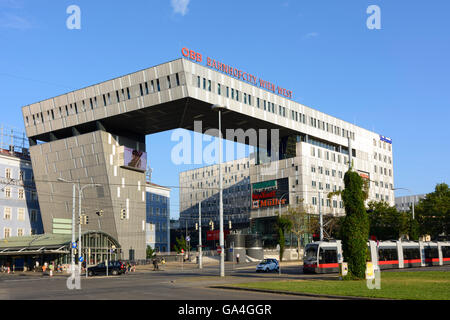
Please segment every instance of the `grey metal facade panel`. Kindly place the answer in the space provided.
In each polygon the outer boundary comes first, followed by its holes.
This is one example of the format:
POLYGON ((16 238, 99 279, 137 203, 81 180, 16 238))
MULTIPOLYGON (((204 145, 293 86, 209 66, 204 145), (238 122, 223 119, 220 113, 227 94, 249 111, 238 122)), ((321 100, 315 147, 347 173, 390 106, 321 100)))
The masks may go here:
MULTIPOLYGON (((135 259, 145 259, 145 230, 142 230, 142 221, 145 221, 145 189, 145 174, 120 168, 115 161, 112 166, 107 159, 115 152, 117 157, 117 141, 110 137, 108 132, 95 132, 31 147, 30 151, 34 167, 34 171, 42 214, 45 232, 52 233, 52 218, 72 218, 72 184, 63 183, 56 181, 60 177, 70 180, 80 180, 82 185, 88 183, 101 183, 104 187, 100 197, 95 188, 88 188, 83 191, 84 196, 82 205, 85 213, 89 215, 89 224, 82 229, 96 230, 99 228, 115 237, 120 243, 122 247, 124 260, 128 258, 129 248, 135 250, 135 259), (126 198, 128 198, 129 220, 124 221, 120 219, 120 213, 121 205, 126 205, 126 198), (121 198, 117 198, 116 188, 120 184, 123 177, 127 182, 123 189, 121 198), (48 159, 52 159, 57 171, 47 173, 45 169, 48 159), (104 216, 100 218, 94 212, 99 209, 104 209, 104 216), (81 150, 96 151, 87 156, 81 150), (138 191, 138 181, 142 184, 141 191, 138 191), (43 148, 51 153, 42 153, 43 148)), ((121 143, 126 141, 130 147, 136 146, 136 141, 129 139, 122 139, 121 143)), ((78 205, 78 192, 76 200, 78 205)), ((145 149, 145 144, 141 147, 145 149)))

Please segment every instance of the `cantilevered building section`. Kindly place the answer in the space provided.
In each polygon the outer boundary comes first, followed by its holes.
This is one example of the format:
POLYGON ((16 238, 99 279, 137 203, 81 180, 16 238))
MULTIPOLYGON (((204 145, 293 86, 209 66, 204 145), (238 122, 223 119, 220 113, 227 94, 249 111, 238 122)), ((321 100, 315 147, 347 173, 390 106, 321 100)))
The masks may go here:
MULTIPOLYGON (((145 259, 145 152, 155 152, 145 148, 145 135, 177 128, 194 129, 194 120, 202 122, 202 133, 218 126, 217 112, 212 110, 211 105, 218 104, 227 108, 222 114, 223 137, 226 129, 256 129, 278 129, 280 150, 274 154, 277 165, 275 169, 260 165, 261 157, 257 156, 255 168, 250 168, 250 184, 288 177, 287 191, 301 191, 301 197, 314 206, 314 194, 319 191, 328 191, 343 184, 338 171, 345 172, 349 151, 354 161, 354 168, 371 181, 371 199, 384 199, 393 205, 394 197, 390 188, 393 184, 392 151, 390 140, 372 132, 295 102, 273 92, 186 59, 182 58, 23 107, 23 114, 26 132, 31 144, 30 150, 45 231, 52 233, 52 218, 72 218, 72 184, 58 182, 58 178, 80 182, 81 186, 91 183, 102 184, 100 188, 86 188, 83 193, 82 209, 89 217, 89 225, 83 225, 83 229, 104 231, 118 240, 125 258, 145 259), (287 148, 291 140, 297 141, 295 157, 287 148), (103 210, 103 216, 95 215, 96 210, 103 210)), ((252 215, 261 216, 273 210, 259 207, 252 215)), ((296 193, 289 193, 289 203, 296 203, 296 193)), ((268 136, 267 146, 274 145, 268 136)))

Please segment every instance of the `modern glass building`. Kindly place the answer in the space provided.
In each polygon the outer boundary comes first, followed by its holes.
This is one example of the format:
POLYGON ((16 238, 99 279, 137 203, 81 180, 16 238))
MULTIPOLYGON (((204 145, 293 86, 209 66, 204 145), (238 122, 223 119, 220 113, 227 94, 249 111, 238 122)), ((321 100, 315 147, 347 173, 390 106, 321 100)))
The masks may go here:
POLYGON ((146 245, 150 246, 158 252, 170 252, 170 189, 153 183, 147 182, 146 191, 146 245))
MULTIPOLYGON (((63 270, 68 270, 71 260, 71 252, 72 234, 43 234, 21 237, 13 237, 0 241, 0 266, 10 267, 13 270, 32 270, 36 265, 36 261, 40 267, 45 263, 59 265, 63 266, 63 270)), ((82 243, 81 256, 87 260, 89 265, 95 265, 106 260, 117 260, 121 258, 122 252, 121 248, 117 240, 107 233, 99 231, 87 231, 82 233, 81 239, 82 243)), ((80 254, 75 250, 75 261, 78 261, 80 254)), ((77 248, 78 246, 78 234, 76 234, 77 248)))

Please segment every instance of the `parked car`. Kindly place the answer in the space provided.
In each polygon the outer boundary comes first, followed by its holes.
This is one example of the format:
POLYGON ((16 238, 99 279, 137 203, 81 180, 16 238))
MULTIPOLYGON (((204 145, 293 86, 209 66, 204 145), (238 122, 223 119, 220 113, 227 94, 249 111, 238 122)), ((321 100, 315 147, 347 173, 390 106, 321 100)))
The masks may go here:
POLYGON ((265 259, 259 263, 256 268, 256 272, 269 272, 274 271, 278 272, 279 270, 279 264, 277 260, 275 259, 265 259))
MULTIPOLYGON (((126 264, 121 261, 110 261, 108 264, 108 274, 113 275, 118 275, 122 274, 126 272, 126 264)), ((105 262, 103 262, 95 266, 89 267, 88 268, 88 276, 101 275, 106 275, 107 268, 105 262)))

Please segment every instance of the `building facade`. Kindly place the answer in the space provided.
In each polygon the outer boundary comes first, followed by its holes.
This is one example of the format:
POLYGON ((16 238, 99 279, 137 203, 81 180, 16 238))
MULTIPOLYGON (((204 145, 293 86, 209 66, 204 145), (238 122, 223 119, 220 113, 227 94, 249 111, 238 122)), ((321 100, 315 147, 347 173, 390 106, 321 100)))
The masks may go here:
POLYGON ((416 205, 418 204, 420 200, 425 198, 427 194, 418 194, 420 195, 403 196, 395 197, 395 205, 398 211, 402 212, 406 212, 411 210, 413 203, 416 205))
POLYGON ((147 182, 146 191, 146 245, 150 246, 158 252, 170 252, 170 189, 153 183, 147 182))
MULTIPOLYGON (((101 223, 102 230, 112 235, 121 245, 126 259, 145 258, 145 222, 146 218, 145 171, 130 170, 123 162, 123 148, 130 148, 138 153, 145 149, 145 135, 178 128, 195 130, 195 121, 201 121, 200 133, 208 133, 209 129, 218 127, 217 112, 210 107, 216 104, 225 108, 221 120, 223 131, 231 129, 243 132, 268 130, 277 131, 278 137, 247 139, 243 142, 258 148, 254 167, 250 166, 250 185, 256 184, 258 202, 252 201, 250 220, 275 215, 275 208, 283 195, 288 192, 281 210, 286 210, 287 204, 296 203, 297 196, 316 213, 321 203, 326 208, 325 192, 343 186, 339 172, 345 173, 349 160, 355 169, 370 182, 370 199, 380 199, 394 205, 392 141, 383 136, 294 101, 292 92, 225 64, 183 48, 182 53, 184 57, 23 107, 22 112, 27 135, 31 145, 30 149, 45 231, 51 229, 52 218, 68 218, 71 214, 70 200, 72 193, 72 185, 58 183, 60 178, 85 184, 101 184, 103 188, 85 190, 88 207, 94 212, 100 208, 105 212, 102 218, 91 216, 86 230, 96 230, 101 223), (266 155, 272 158, 267 166, 266 155), (279 141, 279 149, 269 150, 276 146, 279 141)), ((337 214, 343 211, 337 199, 331 199, 329 210, 337 214)), ((229 141, 237 138, 224 135, 229 141)))
POLYGON ((24 146, 27 142, 23 140, 19 143, 20 132, 2 126, 0 130, 1 141, 0 152, 0 208, 1 212, 0 221, 0 239, 6 239, 12 237, 22 237, 39 234, 43 233, 43 228, 38 200, 30 157, 27 148, 24 146))
MULTIPOLYGON (((218 227, 219 225, 219 170, 219 165, 212 165, 205 167, 181 172, 179 176, 180 194, 180 224, 181 228, 192 228, 195 224, 199 222, 199 203, 201 202, 202 227, 208 226, 211 221, 218 227)), ((222 164, 224 223, 228 226, 230 221, 235 228, 248 226, 251 206, 250 173, 250 168, 255 165, 255 159, 252 157, 229 161, 222 164)))

